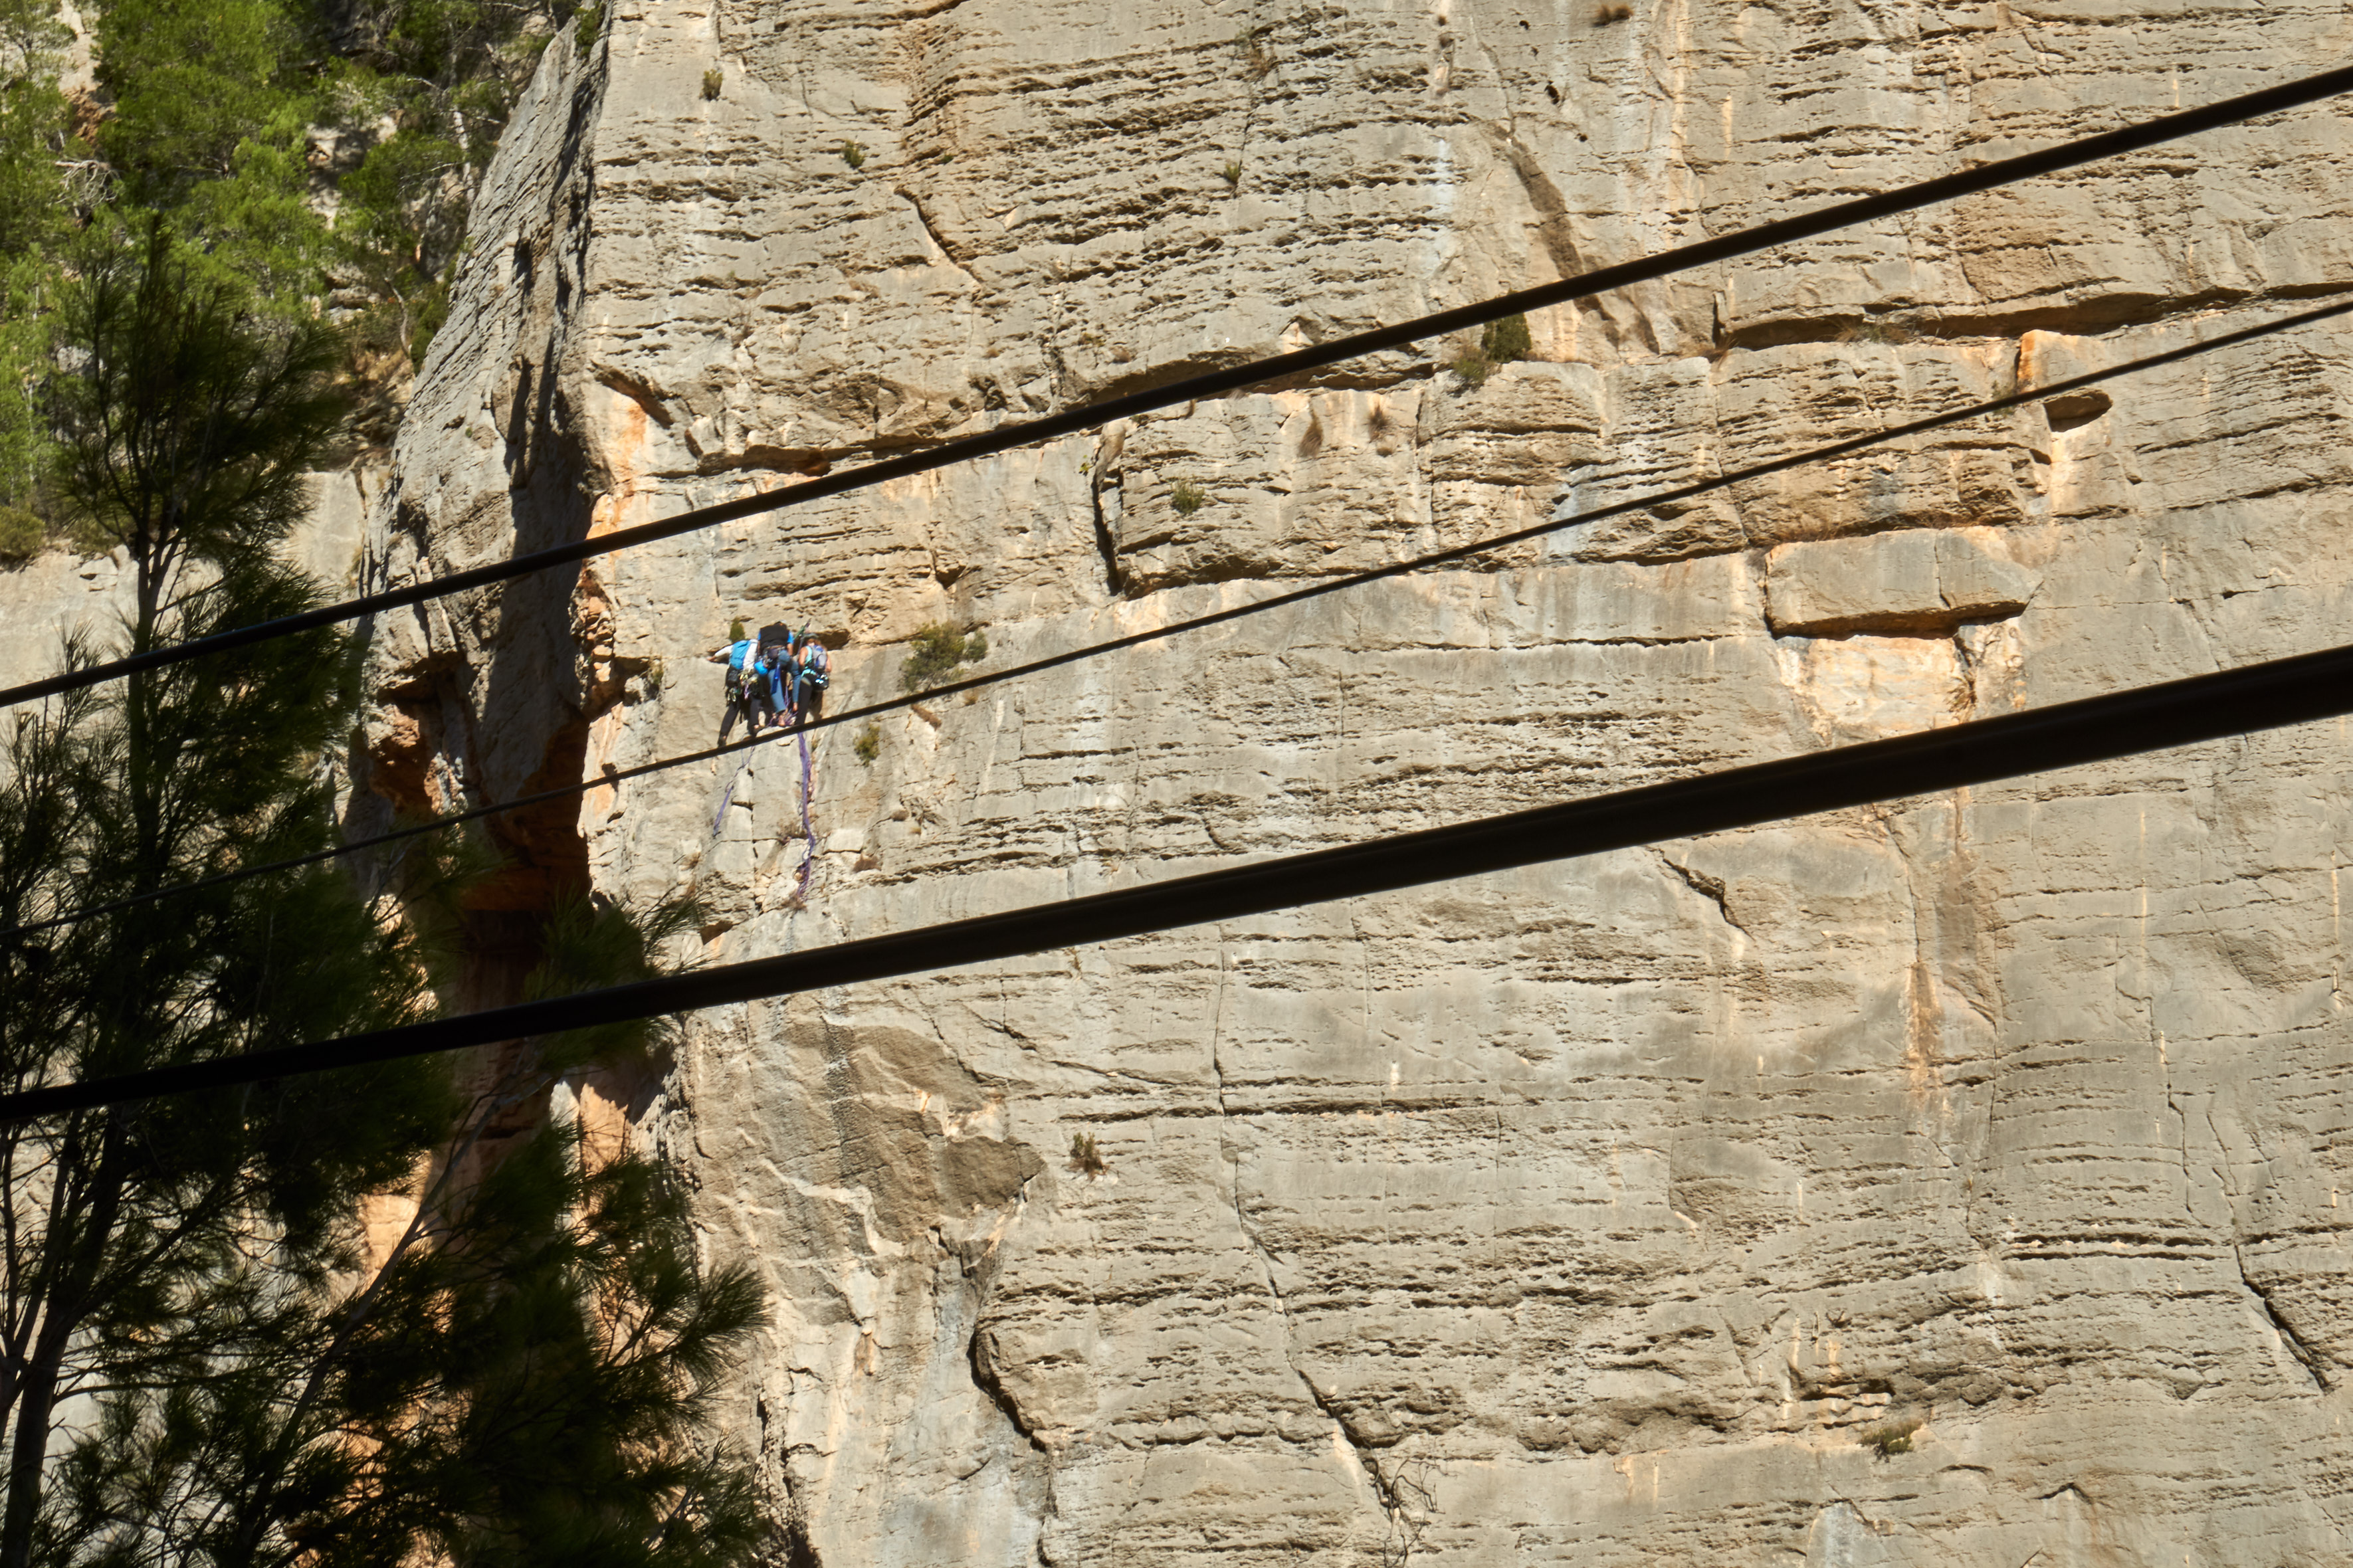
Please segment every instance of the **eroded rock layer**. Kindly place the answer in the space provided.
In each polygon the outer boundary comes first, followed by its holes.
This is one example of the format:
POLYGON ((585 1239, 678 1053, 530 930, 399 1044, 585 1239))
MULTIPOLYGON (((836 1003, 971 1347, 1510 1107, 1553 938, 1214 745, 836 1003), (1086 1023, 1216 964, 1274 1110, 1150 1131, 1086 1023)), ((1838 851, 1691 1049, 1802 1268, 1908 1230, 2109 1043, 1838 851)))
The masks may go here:
MULTIPOLYGON (((641 1124, 691 1174, 711 1257, 754 1263, 776 1314, 732 1404, 733 1433, 760 1456, 780 1563, 2322 1563, 2353 1552, 2346 1386, 2353 1375, 2353 1054, 2342 989, 2347 734, 2325 725, 1403 894, 696 1016, 641 1124)), ((614 0, 596 47, 553 47, 477 206, 475 247, 407 416, 364 573, 401 583, 1477 297, 2264 83, 2342 58, 2353 28, 2336 5, 1450 0, 1297 6, 614 0)), ((2336 325, 2253 343, 2071 399, 954 700, 506 820, 505 909, 586 886, 638 901, 691 887, 711 911, 696 958, 726 963, 2033 705, 2338 642, 2348 605, 2348 335, 2336 325)), ((597 561, 375 626, 377 811, 501 799, 710 742, 728 621, 812 626, 838 648, 835 709, 892 693, 917 626, 985 627, 991 667, 1603 503, 2246 323, 2353 284, 2353 138, 2325 106, 1535 318, 1529 358, 1471 377, 1453 342, 597 561)))

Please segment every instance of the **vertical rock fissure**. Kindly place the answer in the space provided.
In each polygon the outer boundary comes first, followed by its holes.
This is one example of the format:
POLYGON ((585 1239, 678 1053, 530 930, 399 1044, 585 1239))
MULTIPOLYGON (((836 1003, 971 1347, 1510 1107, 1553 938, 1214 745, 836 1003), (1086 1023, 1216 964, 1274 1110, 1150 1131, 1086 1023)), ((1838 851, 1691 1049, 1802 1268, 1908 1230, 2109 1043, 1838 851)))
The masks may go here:
MULTIPOLYGON (((980 1300, 976 1300, 974 1326, 965 1344, 967 1367, 975 1388, 988 1400, 1038 1458, 1043 1492, 1043 1503, 1032 1548, 1033 1560, 1040 1565, 1048 1564, 1045 1540, 1047 1523, 1059 1516, 1054 1456, 1023 1415, 1017 1402, 996 1371, 981 1322, 980 1300)), ((985 1300, 989 1276, 985 1274, 974 1282, 977 1296, 985 1300)))
POLYGON ((920 198, 902 183, 894 188, 893 194, 907 204, 920 226, 950 266, 962 274, 977 294, 982 287, 967 268, 968 256, 959 255, 940 232, 920 198))
POLYGON ((1402 1465, 1393 1476, 1383 1471, 1371 1448, 1314 1382, 1294 1362, 1291 1367, 1312 1400, 1344 1438, 1373 1489, 1389 1527, 1379 1559, 1384 1568, 1403 1568, 1409 1563, 1429 1524, 1430 1494, 1425 1484, 1405 1474, 1402 1465))
POLYGON ((1102 559, 1107 593, 1114 599, 1124 596, 1124 591, 1117 545, 1104 516, 1102 495, 1103 480, 1103 462, 1099 447, 1098 455, 1089 470, 1089 496, 1097 550, 1102 559))
POLYGON ((2283 1346, 2300 1365, 2319 1392, 2329 1392, 2333 1386, 2322 1367, 2321 1357, 2317 1355, 2278 1309, 2268 1290, 2253 1279, 2248 1271, 2238 1234, 2238 1194, 2223 1162, 2223 1143, 2210 1104, 2206 1110, 2206 1119, 2218 1157, 2214 1169, 2231 1204, 2233 1234, 2231 1239, 2232 1255, 2242 1286, 2261 1308, 2283 1346))
MULTIPOLYGON (((1507 166, 1520 184, 1538 219, 1536 233, 1559 278, 1573 278, 1585 269, 1568 214, 1568 204, 1555 181, 1547 174, 1533 153, 1520 140, 1514 126, 1481 125, 1496 141, 1507 166)), ((1572 311, 1577 308, 1573 304, 1565 308, 1572 311)), ((1498 80, 1505 79, 1499 69, 1498 80)))
MULTIPOLYGON (((1949 1173, 1962 1168, 1937 1132, 1938 1118, 1947 1112, 1945 1080, 1939 1068, 1943 1031, 1943 1009, 1939 993, 1943 964, 1931 907, 1924 907, 1915 858, 1915 839, 1910 831, 1899 831, 1898 819, 1883 807, 1873 810, 1898 868, 1912 935, 1913 962, 1909 970, 1905 1064, 1912 1089, 1918 1097, 1914 1127, 1949 1173)), ((1952 820, 1957 824, 1959 806, 1954 804, 1952 820)))
POLYGON ((1231 1116, 1219 1052, 1226 967, 1220 930, 1216 1000, 1213 1005, 1211 1064, 1220 1113, 1220 1155, 1227 1173, 1227 1192, 1239 1231, 1258 1263, 1275 1314, 1283 1360, 1316 1408, 1331 1422, 1363 1470, 1388 1522, 1389 1531, 1379 1558, 1385 1568, 1406 1568, 1427 1526, 1429 1495, 1426 1488, 1400 1473, 1393 1477, 1384 1472, 1368 1444, 1297 1361, 1293 1352, 1290 1311, 1273 1268, 1272 1257, 1248 1215, 1240 1191, 1239 1170, 1227 1132, 1231 1116), (1409 1507, 1404 1493, 1419 1493, 1419 1501, 1409 1507))
POLYGON ((2183 1178, 2182 1198, 2185 1218, 2193 1227, 2197 1222, 2190 1198, 2190 1167, 2187 1143, 2187 1118, 2176 1097, 2171 1079, 2169 1064, 2166 1064, 2166 1100, 2168 1110, 2176 1116, 2179 1131, 2179 1152, 2183 1178))
POLYGON ((1017 1433, 1039 1455, 1050 1459, 1050 1454, 1021 1415, 1018 1404, 1005 1387, 995 1369, 984 1342, 985 1331, 976 1323, 967 1342, 967 1360, 975 1385, 999 1411, 1017 1433))
POLYGON ((2280 1311, 2267 1290, 2248 1274, 2242 1247, 2234 1239, 2232 1250, 2242 1284, 2261 1307, 2280 1340, 2290 1354, 2303 1368, 2318 1392, 2329 1392, 2332 1384, 2322 1369, 2319 1358, 2280 1311))
MULTIPOLYGON (((2179 1134, 2179 1155, 2182 1174, 2182 1202, 2186 1225, 2194 1231, 2198 1223, 2191 1194, 2190 1163, 2188 1147, 2188 1124, 2186 1112, 2179 1102, 2171 1073, 2164 1031, 2152 1028, 2152 1035, 2164 1077, 2166 1102, 2168 1109, 2176 1117, 2179 1134)), ((2211 1113, 2208 1119, 2211 1130, 2211 1113)))

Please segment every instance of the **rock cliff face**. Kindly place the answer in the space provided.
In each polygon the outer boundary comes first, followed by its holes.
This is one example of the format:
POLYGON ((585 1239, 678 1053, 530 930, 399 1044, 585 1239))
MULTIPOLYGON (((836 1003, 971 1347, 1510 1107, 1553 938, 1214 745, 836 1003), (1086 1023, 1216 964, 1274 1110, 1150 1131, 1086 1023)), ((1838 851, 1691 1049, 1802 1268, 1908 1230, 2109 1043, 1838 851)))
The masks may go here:
MULTIPOLYGON (((638 1123, 691 1174, 710 1253, 759 1268, 776 1314, 733 1406, 769 1490, 776 1563, 2322 1563, 2353 1554, 2353 1045, 2342 983, 2347 734, 2318 727, 1293 914, 700 1015, 638 1123)), ((2315 68, 2353 42, 2337 5, 1467 0, 1293 5, 614 0, 595 48, 553 47, 477 207, 476 242, 374 513, 364 575, 404 582, 1555 276, 2315 68)), ((2344 328, 2269 340, 2021 415, 990 691, 881 723, 868 761, 841 729, 507 822, 509 909, 584 885, 638 900, 691 884, 712 910, 698 957, 724 962, 1452 820, 2340 642, 2353 599, 2344 328)), ((2325 107, 1535 318, 1533 356, 1472 385, 1448 342, 452 600, 375 627, 375 812, 494 799, 709 743, 727 622, 810 624, 839 648, 834 707, 887 694, 919 625, 983 626, 999 662, 1664 486, 2245 322, 2353 283, 2353 138, 2325 107)))

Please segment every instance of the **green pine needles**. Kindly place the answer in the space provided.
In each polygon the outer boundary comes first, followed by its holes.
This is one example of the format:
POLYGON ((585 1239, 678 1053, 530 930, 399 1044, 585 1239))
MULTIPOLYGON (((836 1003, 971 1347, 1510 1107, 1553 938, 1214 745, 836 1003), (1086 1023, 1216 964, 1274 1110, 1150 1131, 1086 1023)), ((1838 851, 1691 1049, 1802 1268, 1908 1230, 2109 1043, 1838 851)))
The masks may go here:
MULTIPOLYGON (((548 43, 570 28, 582 51, 593 46, 606 13, 568 0, 374 0, 359 12, 330 0, 113 0, 86 10, 102 116, 76 117, 60 88, 72 37, 58 21, 56 0, 0 0, 0 505, 33 512, 46 542, 92 542, 73 537, 44 477, 54 443, 41 404, 58 363, 50 353, 73 236, 90 229, 137 235, 159 218, 184 242, 186 266, 241 295, 248 308, 290 321, 329 318, 340 323, 338 375, 352 393, 338 452, 389 443, 410 381, 445 321, 467 253, 470 207, 509 115, 548 43)), ((23 559, 27 540, 20 525, 8 537, 9 559, 23 559)))
POLYGON ((45 524, 39 516, 25 507, 0 504, 0 563, 19 563, 37 554, 45 545, 47 535, 45 524))
MULTIPOLYGON (((536 1110, 604 1067, 649 1061, 664 1041, 639 1025, 547 1038, 461 1095, 447 1059, 390 1063, 27 1123, 0 1139, 0 1332, 1 1563, 177 1568, 579 1563, 709 1568, 747 1561, 761 1538, 746 1462, 710 1436, 710 1400, 763 1308, 744 1269, 698 1266, 679 1187, 658 1162, 536 1110), (362 1227, 366 1203, 401 1205, 412 1219, 389 1240, 362 1227)), ((125 551, 136 589, 127 640, 133 651, 304 610, 324 596, 275 552, 340 409, 323 392, 336 345, 320 327, 253 310, 185 256, 159 222, 134 246, 92 233, 58 314, 74 374, 55 389, 61 506, 125 551)), ((0 947, 0 1085, 11 1090, 391 1026, 425 1014, 455 976, 469 892, 494 868, 476 850, 429 846, 373 873, 375 898, 328 866, 186 893, 0 947)), ((335 842, 336 800, 320 763, 348 746, 357 698, 353 646, 322 629, 58 700, 6 731, 0 773, 0 926, 12 926, 335 842)), ((545 917, 530 994, 646 978, 700 914, 680 902, 640 912, 573 900, 545 917)))

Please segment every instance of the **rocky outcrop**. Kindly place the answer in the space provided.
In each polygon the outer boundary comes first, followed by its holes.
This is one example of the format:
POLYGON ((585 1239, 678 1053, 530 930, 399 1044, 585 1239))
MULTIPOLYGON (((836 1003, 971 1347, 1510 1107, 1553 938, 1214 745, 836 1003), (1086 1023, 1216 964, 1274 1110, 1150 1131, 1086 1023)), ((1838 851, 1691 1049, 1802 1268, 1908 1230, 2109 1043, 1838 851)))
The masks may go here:
MULTIPOLYGON (((638 1126, 691 1175, 710 1255, 754 1261, 776 1313, 733 1406, 769 1489, 776 1563, 2323 1563, 2347 1554, 2353 1065, 2342 991, 2343 735, 2326 725, 1292 914, 697 1015, 638 1126)), ((593 51, 554 44, 483 189, 471 255, 408 412, 364 574, 403 582, 1554 276, 2285 76, 2342 53, 2343 19, 2321 7, 1513 3, 1256 10, 961 2, 902 9, 617 0, 593 51)), ((2028 410, 912 712, 720 771, 687 768, 503 824, 513 910, 584 885, 639 900, 691 886, 711 910, 695 957, 729 962, 2040 703, 2336 642, 2349 577, 2341 327, 2263 342, 2028 410)), ((1599 504, 2242 323, 2352 283, 2342 119, 2324 107, 1536 317, 1532 357, 1472 384, 1443 342, 440 603, 374 627, 380 810, 499 798, 708 743, 728 619, 811 625, 839 646, 835 707, 892 691, 906 637, 929 621, 981 626, 1007 661, 1599 504)))

